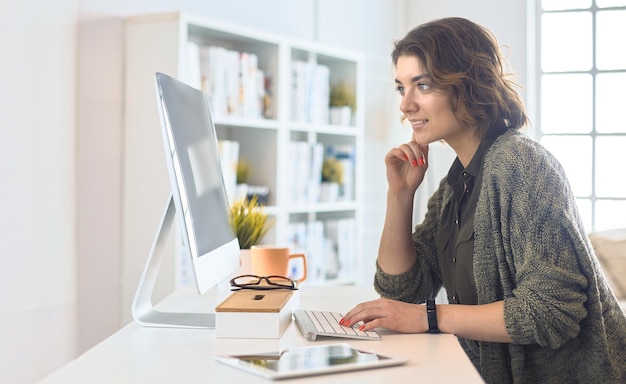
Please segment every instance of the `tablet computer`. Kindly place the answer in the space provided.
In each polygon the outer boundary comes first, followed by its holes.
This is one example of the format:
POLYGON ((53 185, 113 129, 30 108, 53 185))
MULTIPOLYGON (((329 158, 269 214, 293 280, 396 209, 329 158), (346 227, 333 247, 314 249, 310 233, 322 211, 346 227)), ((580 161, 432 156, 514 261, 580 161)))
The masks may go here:
POLYGON ((325 374, 348 371, 394 366, 405 364, 409 358, 385 356, 372 352, 359 350, 346 343, 331 344, 299 347, 275 352, 245 355, 219 356, 214 357, 218 362, 270 379, 281 379, 325 374))

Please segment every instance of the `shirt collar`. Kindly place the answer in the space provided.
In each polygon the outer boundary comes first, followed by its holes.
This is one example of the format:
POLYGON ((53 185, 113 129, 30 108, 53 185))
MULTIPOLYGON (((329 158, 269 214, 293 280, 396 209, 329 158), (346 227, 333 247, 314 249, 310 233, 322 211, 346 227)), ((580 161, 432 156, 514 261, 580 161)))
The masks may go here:
POLYGON ((454 188, 455 184, 460 182, 462 186, 465 183, 473 183, 473 177, 479 174, 481 169, 484 158, 488 150, 494 142, 500 135, 499 134, 492 137, 487 137, 482 139, 478 147, 467 168, 464 168, 458 157, 454 161, 447 175, 447 183, 454 188))

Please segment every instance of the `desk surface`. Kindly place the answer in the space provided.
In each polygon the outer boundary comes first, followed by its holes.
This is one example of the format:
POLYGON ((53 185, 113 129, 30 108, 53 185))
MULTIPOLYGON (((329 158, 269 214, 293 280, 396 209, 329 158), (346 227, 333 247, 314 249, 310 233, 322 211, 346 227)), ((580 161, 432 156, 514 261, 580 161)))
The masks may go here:
MULTIPOLYGON (((216 339, 214 330, 194 329, 150 328, 131 323, 96 346, 45 379, 42 383, 208 383, 266 383, 270 381, 215 362, 211 356, 222 354, 236 354, 271 351, 305 345, 324 343, 347 342, 360 349, 372 350, 383 354, 409 357, 410 361, 403 366, 280 381, 280 383, 366 383, 396 383, 421 381, 432 383, 456 382, 475 383, 483 382, 453 335, 401 334, 380 330, 383 341, 370 341, 339 339, 326 339, 314 342, 307 342, 295 324, 291 323, 280 339, 216 339)), ((345 312, 359 302, 369 300, 377 297, 373 289, 365 287, 312 287, 302 286, 300 292, 300 308, 345 312)), ((190 308, 201 308, 212 307, 227 293, 216 291, 202 296, 185 293, 175 293, 158 305, 159 309, 190 308)))

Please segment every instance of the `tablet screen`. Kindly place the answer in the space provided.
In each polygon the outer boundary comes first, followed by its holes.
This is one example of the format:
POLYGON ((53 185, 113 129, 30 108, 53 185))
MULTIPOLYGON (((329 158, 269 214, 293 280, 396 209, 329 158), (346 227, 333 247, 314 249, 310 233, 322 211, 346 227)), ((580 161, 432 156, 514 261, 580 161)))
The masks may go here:
POLYGON ((217 361, 269 378, 284 378, 328 373, 403 364, 407 359, 384 356, 375 353, 358 350, 346 343, 299 347, 278 352, 248 355, 224 356, 216 357, 217 361))

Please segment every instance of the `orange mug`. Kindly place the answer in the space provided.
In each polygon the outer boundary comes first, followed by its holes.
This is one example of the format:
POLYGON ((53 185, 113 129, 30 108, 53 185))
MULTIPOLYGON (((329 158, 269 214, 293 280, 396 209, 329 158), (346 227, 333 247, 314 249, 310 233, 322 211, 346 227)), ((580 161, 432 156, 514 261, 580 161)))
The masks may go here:
POLYGON ((293 279, 299 283, 303 282, 307 276, 307 267, 306 258, 303 253, 291 254, 289 247, 284 247, 272 245, 255 245, 250 247, 250 258, 252 273, 259 276, 270 276, 275 275, 288 277, 290 260, 294 259, 301 258, 303 267, 302 276, 298 279, 293 279))

